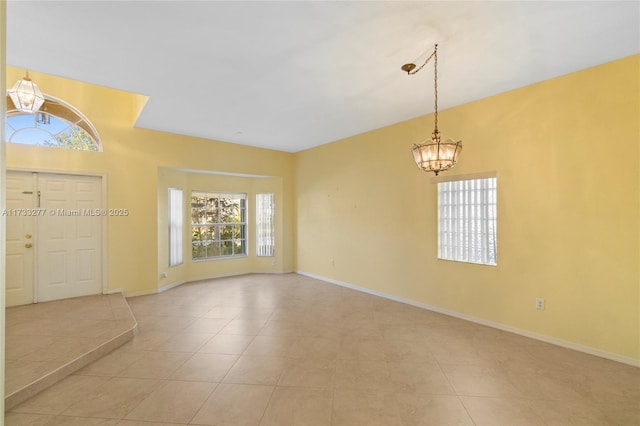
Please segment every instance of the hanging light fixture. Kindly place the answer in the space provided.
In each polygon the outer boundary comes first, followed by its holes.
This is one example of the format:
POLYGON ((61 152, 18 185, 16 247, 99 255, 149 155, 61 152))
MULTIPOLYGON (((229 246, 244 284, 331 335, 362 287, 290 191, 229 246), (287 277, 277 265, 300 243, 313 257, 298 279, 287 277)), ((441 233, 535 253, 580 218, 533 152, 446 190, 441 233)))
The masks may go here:
POLYGON ((44 102, 44 97, 38 87, 29 77, 28 71, 23 79, 17 81, 12 88, 7 91, 16 109, 22 112, 29 113, 34 113, 38 111, 44 102))
POLYGON ((459 154, 462 148, 462 141, 455 141, 451 139, 446 139, 442 142, 440 133, 438 129, 438 102, 437 69, 437 49, 438 45, 436 44, 433 52, 419 68, 414 63, 405 64, 400 68, 410 76, 419 72, 432 58, 434 61, 434 74, 435 112, 434 117, 435 123, 435 127, 430 139, 426 140, 420 144, 414 144, 412 148, 413 156, 418 168, 427 172, 434 172, 436 176, 442 171, 452 168, 457 162, 459 154))

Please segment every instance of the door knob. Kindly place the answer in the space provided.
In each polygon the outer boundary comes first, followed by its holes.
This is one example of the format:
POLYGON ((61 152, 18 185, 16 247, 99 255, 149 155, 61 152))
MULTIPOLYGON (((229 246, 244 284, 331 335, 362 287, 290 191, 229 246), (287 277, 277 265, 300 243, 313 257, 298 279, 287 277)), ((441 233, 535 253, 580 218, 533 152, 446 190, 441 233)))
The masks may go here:
POLYGON ((32 237, 32 235, 28 233, 25 235, 26 240, 27 239, 31 239, 32 237))
POLYGON ((32 244, 30 243, 26 243, 25 246, 27 248, 31 248, 32 246, 32 244))

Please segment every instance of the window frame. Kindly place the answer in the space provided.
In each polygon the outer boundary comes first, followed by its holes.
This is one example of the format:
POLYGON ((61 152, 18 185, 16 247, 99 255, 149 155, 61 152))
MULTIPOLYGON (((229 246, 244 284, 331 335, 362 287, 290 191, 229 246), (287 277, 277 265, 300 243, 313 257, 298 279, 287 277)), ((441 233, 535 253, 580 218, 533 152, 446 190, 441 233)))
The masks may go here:
POLYGON ((44 103, 38 112, 32 114, 23 112, 16 109, 10 97, 6 95, 7 107, 5 125, 6 133, 5 137, 8 143, 40 147, 70 149, 91 152, 104 152, 100 137, 95 127, 85 115, 69 103, 50 95, 43 93, 44 103), (31 141, 27 143, 19 140, 14 140, 15 136, 25 132, 35 132, 48 134, 52 141, 41 139, 31 141), (48 125, 52 119, 64 124, 66 126, 53 133, 41 126, 48 125), (81 140, 80 144, 75 146, 61 139, 75 136, 81 140), (33 121, 33 125, 25 126, 17 126, 14 120, 33 121), (39 127, 42 120, 47 122, 39 127))
POLYGON ((434 179, 437 184, 437 213, 438 259, 443 260, 497 267, 498 261, 498 179, 495 173, 478 174, 459 176, 453 176, 434 179), (450 200, 450 204, 443 205, 444 190, 450 191, 451 196, 459 198, 450 200), (446 189, 444 187, 466 182, 467 186, 463 188, 446 189), (449 211, 445 216, 444 212, 447 205, 452 209, 457 209, 457 212, 449 211), (482 180, 481 187, 469 187, 480 184, 482 180), (450 223, 446 224, 447 219, 450 223))
POLYGON ((275 257, 275 193, 256 193, 256 200, 255 226, 256 244, 256 257, 275 257), (265 197, 267 195, 269 206, 268 212, 262 207, 266 200, 260 200, 260 197, 265 197))
MULTIPOLYGON (((190 222, 191 230, 191 258, 192 262, 227 259, 244 257, 248 257, 248 194, 245 192, 203 191, 199 190, 191 190, 190 205, 191 218, 190 222), (213 198, 226 199, 240 199, 240 213, 241 221, 235 222, 206 222, 194 223, 194 198, 195 194, 199 194, 204 197, 209 199, 213 198), (207 254, 203 257, 194 257, 195 238, 195 228, 209 227, 211 229, 212 228, 231 227, 240 226, 240 238, 232 238, 231 240, 213 239, 200 241, 216 242, 219 243, 218 248, 219 252, 215 255, 209 255, 207 254), (222 242, 231 242, 232 254, 222 254, 222 242), (236 241, 240 241, 241 252, 236 254, 234 246, 236 241)), ((218 216, 217 220, 220 220, 220 211, 218 211, 218 216)), ((216 231, 215 235, 220 235, 220 231, 216 231)), ((209 235, 214 235, 211 231, 209 235)))
POLYGON ((168 213, 167 217, 168 221, 168 243, 169 267, 181 266, 184 262, 184 240, 183 236, 184 232, 184 191, 179 188, 168 188, 168 213), (179 206, 173 206, 173 202, 179 200, 179 206), (176 247, 173 246, 176 242, 176 247), (174 255, 177 256, 174 260, 174 255))

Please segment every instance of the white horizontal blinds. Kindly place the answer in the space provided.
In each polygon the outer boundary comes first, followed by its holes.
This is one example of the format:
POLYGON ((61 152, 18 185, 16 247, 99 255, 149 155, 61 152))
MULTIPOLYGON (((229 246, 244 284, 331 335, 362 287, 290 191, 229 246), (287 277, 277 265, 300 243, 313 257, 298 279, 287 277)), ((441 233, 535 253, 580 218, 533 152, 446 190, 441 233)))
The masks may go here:
POLYGON ((169 266, 175 266, 183 263, 183 191, 179 189, 169 188, 168 199, 169 244, 169 266))
POLYGON ((274 194, 256 194, 256 222, 257 256, 274 256, 274 194))
POLYGON ((486 232, 487 233, 486 244, 487 262, 494 265, 497 265, 497 179, 492 177, 491 179, 487 179, 485 195, 486 195, 486 220, 485 222, 487 227, 486 232))
POLYGON ((439 204, 439 257, 444 259, 493 265, 497 264, 497 221, 496 178, 488 178, 442 182, 438 184, 439 204))

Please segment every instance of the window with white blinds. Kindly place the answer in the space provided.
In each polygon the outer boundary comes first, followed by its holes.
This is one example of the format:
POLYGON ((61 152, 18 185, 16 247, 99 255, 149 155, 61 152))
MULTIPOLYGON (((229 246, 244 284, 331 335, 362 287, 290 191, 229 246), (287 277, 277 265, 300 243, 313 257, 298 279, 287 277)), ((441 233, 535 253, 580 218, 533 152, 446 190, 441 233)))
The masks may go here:
POLYGON ((169 266, 175 266, 183 263, 183 192, 181 189, 169 188, 168 199, 168 212, 169 234, 169 266))
POLYGON ((256 194, 256 240, 257 256, 274 256, 274 194, 256 194))
POLYGON ((497 266, 497 177, 452 181, 438 183, 438 196, 439 252, 438 257, 442 259, 497 266))

